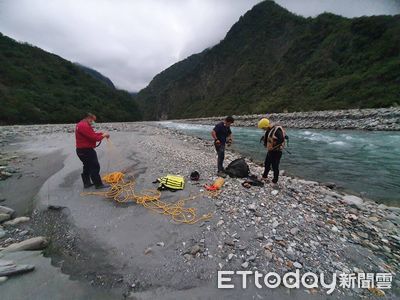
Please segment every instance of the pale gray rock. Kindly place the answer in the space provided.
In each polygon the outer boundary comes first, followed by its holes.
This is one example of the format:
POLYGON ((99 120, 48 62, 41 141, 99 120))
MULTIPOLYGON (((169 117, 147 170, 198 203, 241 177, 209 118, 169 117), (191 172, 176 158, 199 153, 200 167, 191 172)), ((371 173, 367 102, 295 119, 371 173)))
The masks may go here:
POLYGON ((4 225, 7 225, 12 226, 22 223, 27 222, 31 219, 28 217, 20 217, 16 218, 12 220, 5 222, 4 221, 4 225))
POLYGON ((4 222, 8 220, 10 220, 11 216, 8 214, 4 213, 0 213, 0 223, 4 222))
POLYGON ((28 250, 41 250, 47 247, 48 242, 46 238, 40 236, 38 237, 31 238, 21 242, 12 244, 7 247, 2 251, 4 252, 26 251, 28 250))
POLYGON ((0 213, 7 214, 11 216, 12 217, 15 213, 16 212, 12 209, 8 207, 4 206, 0 206, 0 213))
POLYGON ((347 195, 342 198, 342 201, 349 205, 354 205, 358 207, 363 205, 363 200, 359 197, 351 195, 347 195))
POLYGON ((0 277, 6 276, 10 276, 17 275, 32 271, 34 270, 34 266, 32 265, 16 265, 12 264, 14 265, 0 266, 0 277))
POLYGON ((297 262, 294 262, 293 265, 295 268, 300 269, 303 267, 301 263, 297 262))

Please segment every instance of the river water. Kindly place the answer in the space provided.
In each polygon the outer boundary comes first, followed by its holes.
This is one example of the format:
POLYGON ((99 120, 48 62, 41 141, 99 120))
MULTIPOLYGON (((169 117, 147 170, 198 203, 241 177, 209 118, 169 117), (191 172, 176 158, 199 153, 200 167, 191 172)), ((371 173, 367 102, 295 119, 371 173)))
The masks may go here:
MULTIPOLYGON (((322 182, 334 182, 340 188, 387 205, 400 206, 400 132, 375 132, 348 130, 342 131, 332 130, 288 129, 289 145, 288 149, 291 154, 284 152, 281 163, 281 169, 285 170, 288 174, 311 180, 322 182)), ((242 155, 260 162, 264 161, 266 153, 263 145, 258 142, 263 134, 262 130, 255 128, 232 127, 234 142, 231 148, 242 155)), ((169 122, 160 123, 166 127, 179 130, 186 134, 211 140, 210 132, 213 126, 188 124, 169 122)))

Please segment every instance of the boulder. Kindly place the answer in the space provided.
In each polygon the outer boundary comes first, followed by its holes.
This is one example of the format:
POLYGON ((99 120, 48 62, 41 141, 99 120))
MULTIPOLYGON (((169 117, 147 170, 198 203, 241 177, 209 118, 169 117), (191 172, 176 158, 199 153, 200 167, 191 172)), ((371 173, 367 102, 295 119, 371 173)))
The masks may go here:
POLYGON ((8 214, 2 213, 0 213, 0 223, 1 223, 10 219, 12 217, 8 214))
POLYGON ((330 189, 332 189, 336 188, 336 184, 333 182, 325 182, 321 184, 321 185, 326 187, 330 189))
POLYGON ((347 195, 342 198, 342 201, 349 205, 352 205, 357 207, 361 207, 363 204, 363 200, 359 197, 351 195, 347 195))
POLYGON ((12 244, 5 248, 4 248, 3 252, 13 252, 17 251, 36 250, 41 250, 45 248, 47 246, 48 242, 46 238, 39 236, 41 237, 36 237, 17 243, 12 244))

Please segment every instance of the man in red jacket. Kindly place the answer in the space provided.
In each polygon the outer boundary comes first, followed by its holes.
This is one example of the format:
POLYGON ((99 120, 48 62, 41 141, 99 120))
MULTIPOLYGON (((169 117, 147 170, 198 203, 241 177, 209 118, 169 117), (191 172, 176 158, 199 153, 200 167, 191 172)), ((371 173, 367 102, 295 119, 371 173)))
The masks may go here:
POLYGON ((109 133, 96 132, 93 130, 92 125, 96 120, 96 116, 90 113, 88 113, 84 119, 79 122, 76 126, 75 132, 76 142, 76 151, 79 158, 83 164, 83 172, 81 175, 84 184, 84 188, 88 188, 94 185, 98 189, 107 187, 102 181, 100 175, 100 164, 99 164, 96 151, 93 149, 96 147, 96 143, 101 141, 105 138, 109 138, 109 133))

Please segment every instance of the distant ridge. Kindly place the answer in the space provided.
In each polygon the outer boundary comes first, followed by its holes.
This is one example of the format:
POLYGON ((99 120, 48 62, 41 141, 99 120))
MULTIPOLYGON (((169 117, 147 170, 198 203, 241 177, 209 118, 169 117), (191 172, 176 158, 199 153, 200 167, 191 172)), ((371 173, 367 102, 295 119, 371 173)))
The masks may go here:
POLYGON ((327 13, 322 14, 315 18, 304 18, 293 14, 271 1, 265 1, 256 5, 235 23, 221 42, 217 45, 198 54, 193 55, 156 75, 148 86, 139 92, 136 98, 143 112, 144 119, 152 120, 203 117, 217 115, 356 108, 371 108, 395 106, 400 104, 400 16, 375 16, 350 19, 327 13))
POLYGON ((24 43, 20 43, 0 33, 0 124, 65 123, 73 123, 82 118, 86 112, 90 111, 98 115, 100 121, 135 121, 141 119, 141 114, 133 98, 128 92, 116 90, 112 82, 98 72, 72 63, 58 56, 24 43))
POLYGON ((99 72, 91 68, 90 68, 78 63, 73 63, 76 65, 80 68, 85 72, 94 78, 104 83, 108 86, 115 89, 115 87, 112 81, 107 77, 103 75, 99 72))

